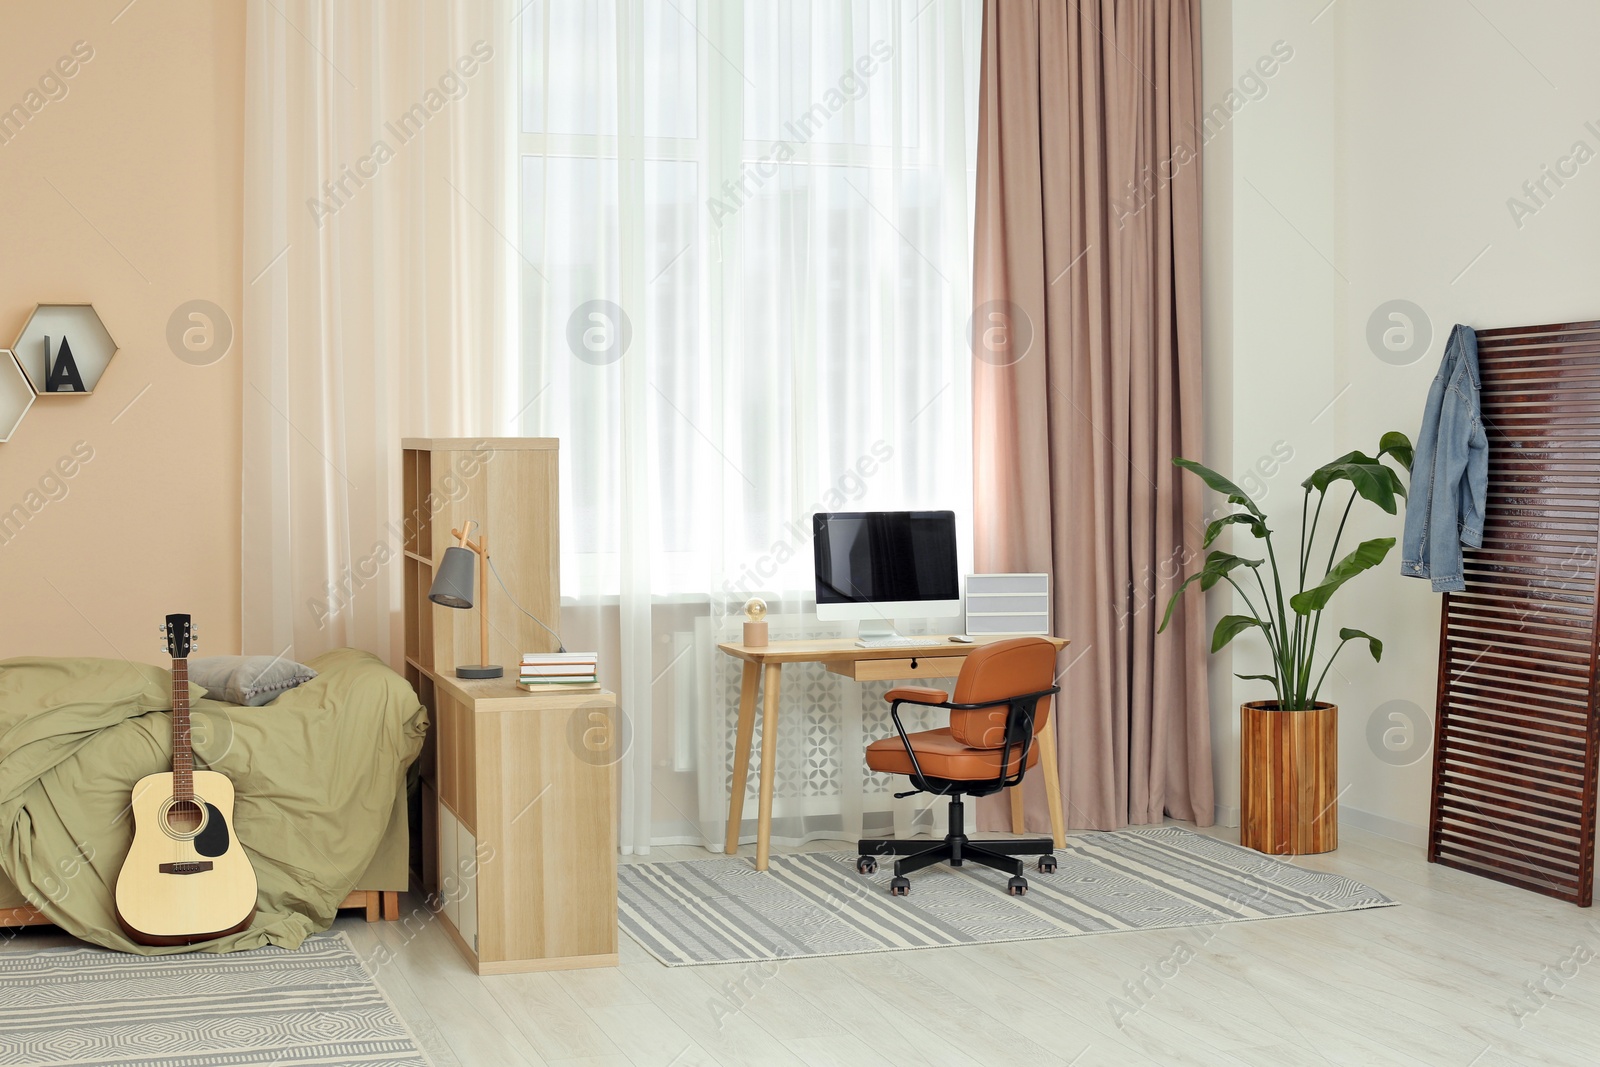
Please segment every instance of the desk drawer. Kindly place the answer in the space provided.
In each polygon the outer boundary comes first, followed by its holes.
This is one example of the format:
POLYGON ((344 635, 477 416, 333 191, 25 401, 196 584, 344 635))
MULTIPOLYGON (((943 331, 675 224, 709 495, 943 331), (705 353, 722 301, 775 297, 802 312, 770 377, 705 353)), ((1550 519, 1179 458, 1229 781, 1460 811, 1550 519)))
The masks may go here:
POLYGON ((861 682, 926 678, 957 678, 965 658, 964 654, 915 657, 846 661, 829 661, 824 664, 830 672, 861 682))

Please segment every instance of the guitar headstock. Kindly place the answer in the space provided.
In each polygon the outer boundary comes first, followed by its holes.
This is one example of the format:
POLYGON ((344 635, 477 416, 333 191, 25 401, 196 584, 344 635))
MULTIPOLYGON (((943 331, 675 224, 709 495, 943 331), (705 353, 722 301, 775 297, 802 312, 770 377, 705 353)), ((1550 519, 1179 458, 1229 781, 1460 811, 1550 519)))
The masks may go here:
POLYGON ((192 627, 191 616, 187 614, 169 614, 160 629, 163 636, 165 650, 172 659, 186 659, 198 646, 198 630, 192 627))

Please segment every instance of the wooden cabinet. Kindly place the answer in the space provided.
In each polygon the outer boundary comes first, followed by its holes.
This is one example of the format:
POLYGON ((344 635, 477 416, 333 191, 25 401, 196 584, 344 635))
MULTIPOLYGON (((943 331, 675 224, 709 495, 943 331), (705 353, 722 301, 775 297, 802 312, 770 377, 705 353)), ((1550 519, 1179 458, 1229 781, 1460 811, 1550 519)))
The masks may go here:
POLYGON ((479 974, 616 965, 618 937, 614 759, 591 739, 596 736, 615 737, 615 698, 610 692, 551 696, 528 694, 509 682, 461 680, 441 675, 434 679, 439 734, 438 896, 443 924, 479 974))
POLYGON ((516 608, 518 604, 553 626, 559 626, 557 443, 550 439, 408 439, 403 442, 404 477, 406 675, 430 711, 432 725, 422 758, 419 855, 414 875, 436 905, 439 920, 479 975, 617 964, 617 902, 614 758, 591 743, 596 735, 613 736, 617 702, 610 692, 549 696, 526 693, 514 684, 522 652, 555 650, 555 639, 516 608), (438 561, 468 519, 479 522, 498 576, 490 575, 490 661, 506 667, 505 679, 478 681, 454 678, 455 664, 478 662, 478 611, 441 608, 426 599, 438 561))

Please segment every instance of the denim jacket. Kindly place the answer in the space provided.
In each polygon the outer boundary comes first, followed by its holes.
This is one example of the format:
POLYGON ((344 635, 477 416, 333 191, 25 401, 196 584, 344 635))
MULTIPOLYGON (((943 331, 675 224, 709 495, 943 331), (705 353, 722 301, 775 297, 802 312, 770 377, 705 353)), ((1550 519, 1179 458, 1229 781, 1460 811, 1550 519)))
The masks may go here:
POLYGON ((1415 447, 1402 540, 1401 571, 1406 576, 1431 579, 1434 592, 1464 590, 1462 545, 1476 549, 1482 544, 1487 478, 1488 444, 1480 413, 1480 385, 1475 332, 1463 324, 1453 326, 1438 374, 1432 382, 1415 447))

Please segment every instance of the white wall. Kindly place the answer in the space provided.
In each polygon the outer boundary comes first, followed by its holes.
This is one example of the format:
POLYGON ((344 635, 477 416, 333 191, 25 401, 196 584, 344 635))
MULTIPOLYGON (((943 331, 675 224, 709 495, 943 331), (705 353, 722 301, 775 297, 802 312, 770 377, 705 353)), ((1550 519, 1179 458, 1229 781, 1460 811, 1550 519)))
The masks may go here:
MULTIPOLYGON (((1233 125, 1220 124, 1203 150, 1202 176, 1203 182, 1202 300, 1204 305, 1202 374, 1206 401, 1206 457, 1213 462, 1232 463, 1233 243, 1232 237, 1233 125)), ((1203 99, 1208 102, 1224 100, 1232 85, 1232 0, 1212 0, 1201 5, 1203 99)), ((1220 820, 1231 826, 1237 822, 1238 777, 1235 734, 1225 716, 1214 716, 1212 741, 1215 787, 1220 820)), ((1233 646, 1211 657, 1208 699, 1213 708, 1228 708, 1233 696, 1233 646)), ((1233 607, 1219 592, 1208 599, 1208 619, 1212 625, 1233 607)))
MULTIPOLYGON (((1263 504, 1288 547, 1298 536, 1300 480, 1316 466, 1353 447, 1369 451, 1388 428, 1416 435, 1425 396, 1453 322, 1480 328, 1600 317, 1600 74, 1584 46, 1600 37, 1600 6, 1580 0, 1476 0, 1474 5, 1421 0, 1233 0, 1207 4, 1205 55, 1207 104, 1281 40, 1294 52, 1231 117, 1231 134, 1207 144, 1207 270, 1227 275, 1207 282, 1209 460, 1240 475, 1277 447, 1293 457, 1256 468, 1263 504), (1432 335, 1428 347, 1380 359, 1368 342, 1368 324, 1379 306, 1396 299, 1417 304, 1432 335), (1594 159, 1575 164, 1535 202, 1521 187, 1573 153, 1594 159), (1512 196, 1534 210, 1513 218, 1512 196)), ((1432 712, 1435 698, 1439 599, 1425 583, 1398 577, 1398 547, 1380 570, 1361 577, 1340 593, 1323 632, 1345 624, 1368 629, 1385 640, 1384 662, 1374 665, 1354 644, 1345 650, 1323 694, 1340 705, 1342 810, 1345 822, 1420 843, 1427 823, 1432 712), (1407 708, 1422 727, 1406 749, 1403 729, 1374 744, 1367 735, 1375 715, 1385 729, 1404 723, 1407 708)), ((1220 818, 1237 821, 1237 703, 1262 696, 1259 685, 1229 680, 1229 672, 1253 673, 1264 658, 1253 646, 1214 666, 1213 696, 1220 818)), ((1345 549, 1365 538, 1400 534, 1401 521, 1360 502, 1345 536, 1345 549)), ((1233 546, 1244 554, 1260 544, 1245 537, 1233 546)))

